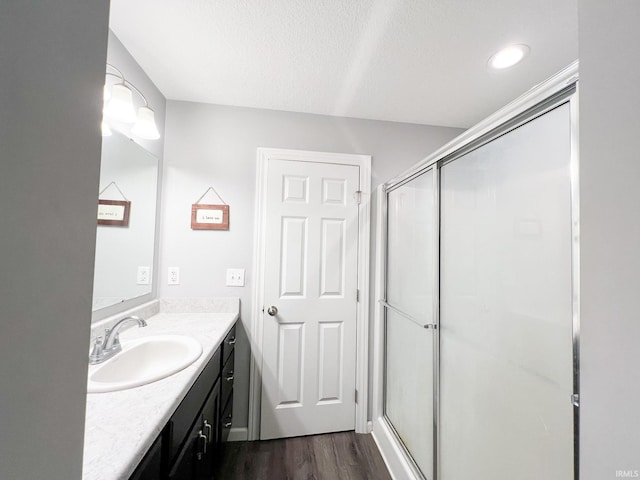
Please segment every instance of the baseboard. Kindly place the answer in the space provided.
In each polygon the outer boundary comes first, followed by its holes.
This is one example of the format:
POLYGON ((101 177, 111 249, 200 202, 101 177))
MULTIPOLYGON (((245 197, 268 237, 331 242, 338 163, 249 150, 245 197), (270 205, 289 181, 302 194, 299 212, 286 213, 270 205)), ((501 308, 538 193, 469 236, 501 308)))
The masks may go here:
POLYGON ((248 437, 248 428, 246 427, 242 427, 240 428, 231 428, 227 441, 229 442, 238 441, 247 441, 248 437))

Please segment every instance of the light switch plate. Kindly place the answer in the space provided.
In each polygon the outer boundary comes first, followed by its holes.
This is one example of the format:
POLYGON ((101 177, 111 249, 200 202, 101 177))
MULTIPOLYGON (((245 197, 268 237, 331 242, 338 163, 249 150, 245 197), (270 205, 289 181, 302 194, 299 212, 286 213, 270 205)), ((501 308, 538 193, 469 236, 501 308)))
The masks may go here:
POLYGON ((168 270, 168 285, 178 285, 180 282, 179 267, 169 267, 168 270))
POLYGON ((234 269, 228 268, 226 274, 226 286, 237 286, 242 287, 245 283, 244 284, 245 269, 234 269))

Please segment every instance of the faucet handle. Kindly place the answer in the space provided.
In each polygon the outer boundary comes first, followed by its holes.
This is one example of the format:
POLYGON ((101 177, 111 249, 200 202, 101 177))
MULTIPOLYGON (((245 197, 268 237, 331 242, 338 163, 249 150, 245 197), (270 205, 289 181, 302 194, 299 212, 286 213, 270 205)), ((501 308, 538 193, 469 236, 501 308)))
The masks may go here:
POLYGON ((119 337, 119 332, 115 332, 111 349, 115 351, 119 351, 121 348, 121 343, 119 337))
POLYGON ((89 363, 92 364, 98 363, 102 359, 103 355, 103 342, 104 340, 102 336, 98 336, 94 338, 93 347, 91 352, 89 356, 89 363))

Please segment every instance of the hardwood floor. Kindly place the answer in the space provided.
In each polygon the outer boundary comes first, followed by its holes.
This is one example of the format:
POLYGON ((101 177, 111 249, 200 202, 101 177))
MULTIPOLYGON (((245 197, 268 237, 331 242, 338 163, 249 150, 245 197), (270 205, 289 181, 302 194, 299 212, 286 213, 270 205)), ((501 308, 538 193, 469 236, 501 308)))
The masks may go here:
POLYGON ((362 435, 351 432, 336 433, 274 440, 246 442, 230 442, 225 444, 216 480, 392 480, 371 435, 362 435))

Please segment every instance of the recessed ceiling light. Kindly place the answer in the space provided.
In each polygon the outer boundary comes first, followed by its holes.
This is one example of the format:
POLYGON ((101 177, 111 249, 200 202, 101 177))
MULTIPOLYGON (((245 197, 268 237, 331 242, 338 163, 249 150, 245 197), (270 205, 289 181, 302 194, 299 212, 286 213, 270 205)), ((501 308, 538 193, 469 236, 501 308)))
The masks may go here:
POLYGON ((527 45, 512 45, 501 50, 493 55, 488 62, 491 67, 497 69, 504 69, 512 66, 518 63, 529 53, 530 49, 527 45))

